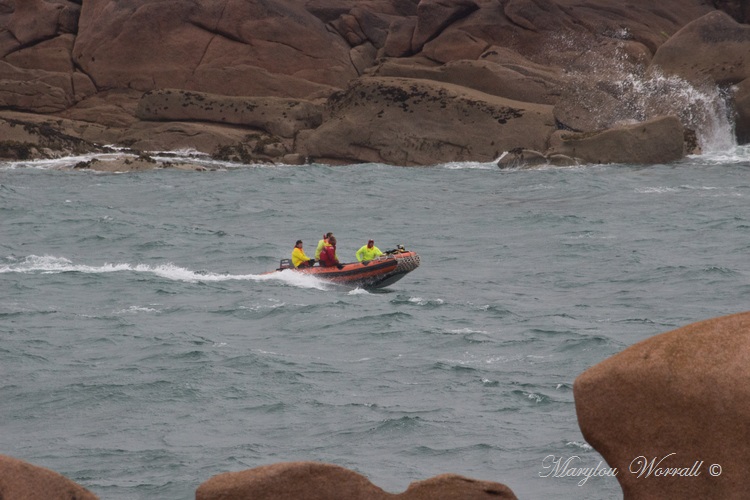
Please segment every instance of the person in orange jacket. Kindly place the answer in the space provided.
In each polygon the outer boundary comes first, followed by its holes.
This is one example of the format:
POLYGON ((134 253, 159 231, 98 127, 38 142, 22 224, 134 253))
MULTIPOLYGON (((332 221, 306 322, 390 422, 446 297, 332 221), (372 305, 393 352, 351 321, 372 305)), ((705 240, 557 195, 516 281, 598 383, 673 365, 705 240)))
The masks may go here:
POLYGON ((322 239, 318 242, 318 244, 316 248, 315 257, 316 260, 320 260, 320 254, 325 244, 328 242, 329 238, 333 236, 333 232, 329 232, 325 234, 324 234, 322 239))
POLYGON ((338 257, 336 253, 336 244, 337 242, 335 236, 330 236, 327 241, 324 245, 320 254, 319 262, 322 267, 331 267, 335 266, 342 270, 343 266, 339 261, 338 257))

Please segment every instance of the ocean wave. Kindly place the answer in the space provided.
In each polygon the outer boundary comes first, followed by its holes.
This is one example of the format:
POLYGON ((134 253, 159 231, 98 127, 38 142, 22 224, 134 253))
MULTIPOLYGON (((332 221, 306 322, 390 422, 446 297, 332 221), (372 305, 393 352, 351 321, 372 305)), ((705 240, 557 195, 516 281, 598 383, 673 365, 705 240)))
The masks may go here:
POLYGON ((426 306, 432 308, 438 307, 444 305, 445 301, 439 298, 435 299, 430 299, 422 297, 417 297, 409 296, 399 295, 390 302, 393 304, 405 304, 421 306, 426 306))
POLYGON ((592 446, 585 442, 572 441, 567 443, 566 442, 566 446, 577 448, 588 451, 594 450, 592 446))
POLYGON ((706 152, 702 155, 691 156, 690 158, 703 164, 724 166, 729 165, 746 166, 750 166, 750 145, 739 145, 733 147, 727 148, 723 150, 706 152))
POLYGON ((732 197, 742 197, 746 195, 733 187, 707 186, 685 185, 677 186, 648 186, 636 188, 634 192, 641 194, 668 194, 689 193, 702 192, 701 196, 732 197))
POLYGON ((442 168, 448 170, 491 170, 498 169, 497 161, 495 160, 490 162, 473 162, 469 161, 463 162, 450 162, 442 164, 438 164, 436 168, 442 168))
POLYGON ((529 400, 535 404, 548 404, 552 402, 550 398, 546 395, 531 391, 519 390, 515 390, 511 393, 523 399, 529 400))
POLYGON ((131 305, 130 307, 116 311, 115 314, 128 314, 149 313, 160 313, 163 311, 151 307, 131 305))

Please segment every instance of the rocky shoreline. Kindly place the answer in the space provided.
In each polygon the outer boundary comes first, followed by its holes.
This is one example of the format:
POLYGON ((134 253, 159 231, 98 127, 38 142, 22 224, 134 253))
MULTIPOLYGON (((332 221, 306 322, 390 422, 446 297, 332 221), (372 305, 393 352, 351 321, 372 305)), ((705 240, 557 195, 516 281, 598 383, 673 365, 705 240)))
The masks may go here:
MULTIPOLYGON (((408 166, 460 161, 493 161, 503 156, 500 167, 587 163, 667 163, 700 151, 709 128, 729 116, 739 145, 750 141, 750 5, 737 0, 666 0, 658 4, 642 1, 623 5, 617 0, 537 2, 530 0, 320 0, 229 3, 223 7, 184 1, 165 3, 137 0, 124 4, 110 0, 5 0, 0 7, 0 160, 27 160, 103 151, 111 144, 147 156, 153 151, 192 149, 223 160, 300 165, 311 162, 334 164, 377 162, 408 166)), ((119 168, 138 169, 162 164, 124 162, 119 168)))

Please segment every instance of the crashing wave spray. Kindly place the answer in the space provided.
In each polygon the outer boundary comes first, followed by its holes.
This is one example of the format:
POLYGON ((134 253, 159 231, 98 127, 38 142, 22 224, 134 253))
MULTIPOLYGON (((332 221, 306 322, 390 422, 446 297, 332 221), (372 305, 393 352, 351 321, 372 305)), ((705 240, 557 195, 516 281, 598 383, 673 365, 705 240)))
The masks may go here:
POLYGON ((717 86, 707 85, 700 89, 677 76, 666 76, 654 70, 650 76, 632 74, 626 75, 617 85, 622 100, 626 103, 634 118, 640 121, 664 115, 676 115, 686 128, 695 131, 699 146, 704 153, 729 150, 737 146, 734 130, 726 97, 717 86))
MULTIPOLYGON (((685 128, 695 133, 697 145, 703 153, 731 150, 737 146, 727 94, 714 84, 696 85, 676 76, 665 75, 656 68, 648 68, 648 61, 639 56, 629 55, 624 41, 611 48, 610 57, 605 57, 606 52, 588 52, 567 71, 571 81, 565 95, 583 114, 589 131, 648 120, 659 116, 672 115, 678 117, 685 128)), ((568 45, 575 46, 581 40, 567 40, 568 45)), ((627 32, 618 37, 625 41, 630 38, 627 32)))

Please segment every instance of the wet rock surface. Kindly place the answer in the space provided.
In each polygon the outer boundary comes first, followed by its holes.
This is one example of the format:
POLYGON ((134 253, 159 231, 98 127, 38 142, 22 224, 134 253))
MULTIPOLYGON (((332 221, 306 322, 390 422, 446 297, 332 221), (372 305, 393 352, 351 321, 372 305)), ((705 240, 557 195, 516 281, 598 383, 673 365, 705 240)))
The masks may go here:
MULTIPOLYGON (((278 161, 288 155, 313 156, 353 162, 379 161, 409 165, 486 159, 499 151, 520 148, 553 155, 553 132, 545 118, 525 142, 504 131, 491 130, 492 139, 468 132, 469 122, 456 121, 459 135, 450 139, 440 132, 444 124, 457 119, 456 108, 475 113, 462 96, 473 91, 519 102, 508 108, 531 109, 538 105, 552 106, 556 129, 586 134, 674 115, 700 141, 721 111, 716 103, 724 101, 737 121, 737 139, 747 142, 745 91, 747 75, 748 8, 741 2, 667 0, 658 4, 639 2, 625 6, 616 0, 537 3, 531 0, 313 0, 303 3, 286 0, 199 4, 186 0, 172 2, 93 0, 81 3, 64 0, 4 0, 0 18, 0 118, 40 123, 91 144, 112 144, 141 148, 168 149, 179 143, 178 134, 156 127, 169 122, 196 139, 193 148, 212 155, 225 148, 244 150, 243 161, 278 161), (328 134, 342 131, 342 115, 319 113, 354 88, 372 87, 382 77, 412 79, 427 87, 438 85, 463 87, 445 100, 445 115, 429 106, 412 104, 393 127, 413 131, 409 145, 384 138, 382 110, 363 106, 348 148, 328 134), (260 134, 278 146, 257 148, 253 138, 260 134)), ((14 146, 6 135, 2 158, 39 157, 55 153, 56 143, 33 149, 34 140, 14 146)), ((657 162, 674 161, 674 154, 646 153, 657 162)), ((580 162, 597 162, 608 155, 578 156, 580 162)), ((67 143, 58 150, 61 155, 71 148, 67 143)))
POLYGON ((746 423, 750 417, 750 407, 744 394, 750 348, 750 313, 746 312, 695 323, 650 338, 628 348, 582 373, 575 381, 574 394, 579 424, 585 438, 605 459, 610 466, 618 469, 617 478, 623 490, 625 499, 646 498, 743 498, 748 482, 743 464, 747 461, 747 449, 742 444, 748 440, 746 423))

